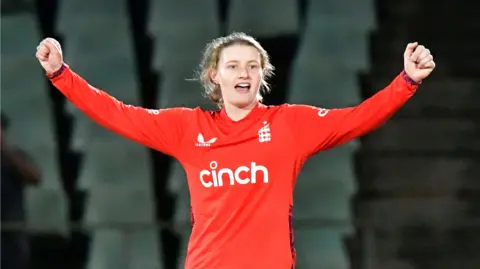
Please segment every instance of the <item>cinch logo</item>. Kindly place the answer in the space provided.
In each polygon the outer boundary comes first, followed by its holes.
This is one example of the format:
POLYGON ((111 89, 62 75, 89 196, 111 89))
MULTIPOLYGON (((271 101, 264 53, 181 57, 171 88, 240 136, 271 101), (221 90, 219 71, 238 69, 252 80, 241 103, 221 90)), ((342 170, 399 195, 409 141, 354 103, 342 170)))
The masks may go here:
POLYGON ((251 184, 255 184, 257 181, 257 179, 263 179, 263 183, 268 183, 269 177, 268 169, 264 166, 258 165, 254 162, 250 162, 250 166, 241 166, 233 170, 228 168, 224 168, 218 169, 218 165, 217 161, 211 161, 210 164, 210 170, 202 170, 199 175, 202 185, 207 188, 214 187, 221 187, 225 185, 225 184, 230 185, 241 184, 239 185, 251 184))

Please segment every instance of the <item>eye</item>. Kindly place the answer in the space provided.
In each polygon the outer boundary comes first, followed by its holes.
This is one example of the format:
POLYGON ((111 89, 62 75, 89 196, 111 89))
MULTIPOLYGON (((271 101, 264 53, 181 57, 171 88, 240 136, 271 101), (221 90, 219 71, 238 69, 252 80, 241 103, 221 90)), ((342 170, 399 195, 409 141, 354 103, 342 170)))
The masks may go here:
POLYGON ((228 65, 227 68, 230 69, 234 69, 238 66, 236 65, 228 65))
POLYGON ((250 69, 258 69, 259 67, 259 65, 253 64, 255 65, 250 65, 250 69))

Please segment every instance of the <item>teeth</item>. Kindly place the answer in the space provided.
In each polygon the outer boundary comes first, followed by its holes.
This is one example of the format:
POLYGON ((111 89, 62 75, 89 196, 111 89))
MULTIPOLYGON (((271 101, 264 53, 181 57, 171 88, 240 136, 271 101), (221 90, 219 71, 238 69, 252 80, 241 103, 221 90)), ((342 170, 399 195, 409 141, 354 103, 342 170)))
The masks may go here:
POLYGON ((242 87, 250 87, 250 84, 246 83, 239 83, 241 84, 237 84, 237 86, 242 87))

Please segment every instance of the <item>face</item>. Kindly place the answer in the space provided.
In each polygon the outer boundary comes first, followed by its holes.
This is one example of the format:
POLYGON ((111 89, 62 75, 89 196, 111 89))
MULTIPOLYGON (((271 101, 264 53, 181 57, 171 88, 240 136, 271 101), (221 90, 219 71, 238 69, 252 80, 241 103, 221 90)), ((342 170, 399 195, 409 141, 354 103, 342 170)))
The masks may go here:
POLYGON ((246 45, 233 45, 223 49, 220 55, 219 62, 217 66, 217 70, 213 70, 211 75, 214 82, 220 85, 223 99, 225 105, 231 105, 241 108, 249 106, 257 102, 257 98, 260 88, 262 79, 261 56, 258 50, 254 47, 246 45))

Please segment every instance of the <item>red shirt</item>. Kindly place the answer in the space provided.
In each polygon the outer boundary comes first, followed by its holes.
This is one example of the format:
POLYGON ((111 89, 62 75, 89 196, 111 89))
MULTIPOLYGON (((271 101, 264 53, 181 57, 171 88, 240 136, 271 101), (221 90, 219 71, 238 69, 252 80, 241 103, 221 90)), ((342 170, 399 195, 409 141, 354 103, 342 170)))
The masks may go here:
POLYGON ((305 105, 256 106, 244 119, 237 122, 232 121, 223 110, 213 112, 195 108, 146 109, 124 104, 89 84, 66 66, 63 71, 52 79, 53 84, 74 104, 99 124, 125 137, 174 157, 182 164, 187 174, 194 225, 189 243, 185 269, 248 269, 262 268, 289 269, 294 267, 295 255, 292 221, 293 192, 296 178, 306 159, 318 152, 341 144, 363 135, 379 126, 394 114, 415 92, 417 85, 408 81, 405 73, 396 77, 390 85, 356 107, 329 110, 305 105))

